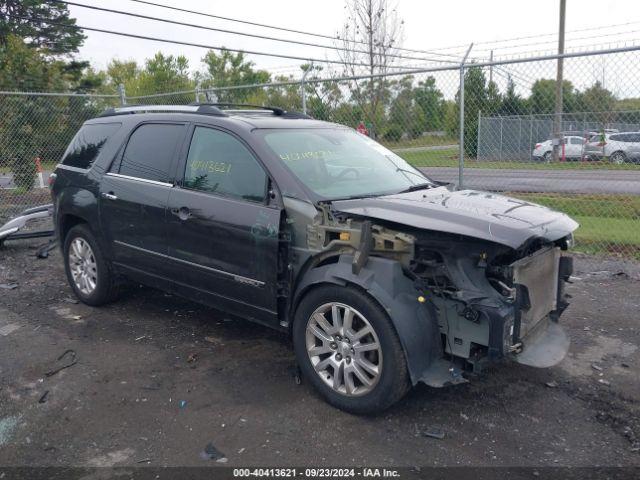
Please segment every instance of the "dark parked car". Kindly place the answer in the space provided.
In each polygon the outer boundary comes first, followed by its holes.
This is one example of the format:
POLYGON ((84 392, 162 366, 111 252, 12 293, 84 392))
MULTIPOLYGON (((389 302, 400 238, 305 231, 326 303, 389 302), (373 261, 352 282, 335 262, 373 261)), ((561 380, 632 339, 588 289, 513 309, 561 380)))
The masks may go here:
POLYGON ((389 150, 354 130, 275 108, 234 110, 213 104, 176 107, 133 107, 111 110, 83 124, 52 176, 56 230, 61 241, 68 280, 78 298, 91 306, 113 301, 126 278, 178 294, 291 334, 301 372, 332 405, 356 413, 377 412, 395 403, 418 381, 437 387, 465 382, 466 371, 480 372, 487 363, 503 359, 546 368, 562 360, 570 342, 557 320, 568 304, 563 288, 572 271, 571 258, 561 253, 571 245, 576 223, 567 216, 535 204, 491 193, 454 189, 430 180, 389 150))

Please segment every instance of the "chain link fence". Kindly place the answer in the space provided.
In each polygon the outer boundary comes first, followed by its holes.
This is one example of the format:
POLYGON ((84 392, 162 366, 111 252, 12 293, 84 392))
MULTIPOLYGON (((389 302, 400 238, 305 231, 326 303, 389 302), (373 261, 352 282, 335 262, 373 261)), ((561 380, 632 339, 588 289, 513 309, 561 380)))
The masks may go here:
POLYGON ((370 76, 322 78, 309 74, 305 79, 258 85, 207 88, 126 98, 126 91, 104 96, 43 94, 12 92, 0 93, 0 223, 25 208, 48 202, 49 195, 43 184, 81 123, 107 108, 122 105, 187 104, 195 101, 267 105, 305 112, 315 118, 349 126, 371 136, 434 179, 453 183, 458 187, 503 193, 566 212, 582 224, 576 235, 576 249, 590 255, 614 256, 629 260, 640 260, 640 46, 596 52, 564 54, 563 108, 560 117, 555 113, 557 56, 485 62, 470 55, 464 64, 370 76), (552 154, 557 133, 557 158, 552 154))

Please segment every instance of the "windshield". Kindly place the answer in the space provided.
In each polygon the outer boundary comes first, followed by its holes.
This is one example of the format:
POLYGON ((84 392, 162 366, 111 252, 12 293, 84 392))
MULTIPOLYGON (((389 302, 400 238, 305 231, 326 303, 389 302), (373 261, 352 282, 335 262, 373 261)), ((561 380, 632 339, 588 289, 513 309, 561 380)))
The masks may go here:
POLYGON ((345 198, 395 193, 409 189, 417 185, 431 184, 430 180, 396 154, 366 136, 347 129, 289 129, 269 131, 263 135, 268 146, 306 186, 316 194, 327 199, 345 198))

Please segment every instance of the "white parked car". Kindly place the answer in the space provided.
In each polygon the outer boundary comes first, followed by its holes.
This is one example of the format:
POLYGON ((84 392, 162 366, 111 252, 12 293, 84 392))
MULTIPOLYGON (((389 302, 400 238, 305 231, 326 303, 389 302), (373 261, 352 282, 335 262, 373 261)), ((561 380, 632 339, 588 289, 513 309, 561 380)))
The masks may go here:
POLYGON ((624 132, 622 133, 605 133, 603 142, 602 134, 596 134, 591 136, 585 147, 585 156, 594 159, 601 159, 604 157, 609 158, 612 163, 617 164, 622 164, 628 162, 640 162, 640 132, 624 132))
MULTIPOLYGON (((580 159, 583 157, 585 141, 584 137, 573 135, 563 136, 564 146, 564 159, 580 159)), ((553 149, 552 140, 548 140, 536 144, 532 155, 535 160, 542 160, 546 162, 550 162, 553 155, 553 149)), ((562 156, 562 149, 560 152, 560 156, 562 156)))

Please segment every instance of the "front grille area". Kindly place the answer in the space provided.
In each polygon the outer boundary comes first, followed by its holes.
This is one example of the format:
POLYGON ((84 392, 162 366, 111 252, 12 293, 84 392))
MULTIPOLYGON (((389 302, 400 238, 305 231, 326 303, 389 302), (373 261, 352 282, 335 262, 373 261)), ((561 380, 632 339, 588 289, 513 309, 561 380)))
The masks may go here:
POLYGON ((513 285, 519 284, 525 287, 528 294, 528 301, 526 306, 521 302, 519 337, 523 337, 540 321, 557 308, 558 277, 560 254, 560 247, 548 247, 540 250, 511 264, 513 285))

